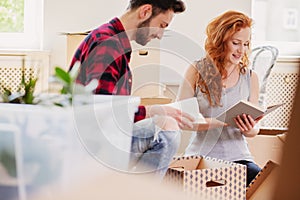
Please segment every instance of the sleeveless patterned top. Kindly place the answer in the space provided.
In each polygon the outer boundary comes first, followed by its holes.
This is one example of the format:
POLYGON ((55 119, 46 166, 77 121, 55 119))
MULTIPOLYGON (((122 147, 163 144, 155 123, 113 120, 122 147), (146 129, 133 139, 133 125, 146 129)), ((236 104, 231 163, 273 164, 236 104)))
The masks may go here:
MULTIPOLYGON (((245 136, 241 133, 239 129, 234 127, 229 126, 227 127, 218 128, 205 131, 200 131, 193 133, 188 146, 185 153, 187 155, 201 155, 231 161, 244 160, 253 161, 245 136)), ((233 87, 227 88, 222 88, 221 101, 221 106, 211 107, 205 95, 201 92, 199 88, 196 88, 195 97, 196 95, 199 105, 199 109, 204 117, 215 117, 217 116, 236 103, 240 100, 249 100, 250 92, 250 70, 247 70, 245 74, 240 74, 238 82, 233 87)))

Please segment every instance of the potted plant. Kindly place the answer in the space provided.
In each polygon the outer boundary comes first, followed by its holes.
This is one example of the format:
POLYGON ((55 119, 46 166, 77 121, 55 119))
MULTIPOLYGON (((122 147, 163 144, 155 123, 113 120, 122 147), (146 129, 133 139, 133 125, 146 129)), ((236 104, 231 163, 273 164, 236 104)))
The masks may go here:
POLYGON ((94 80, 88 87, 84 87, 75 83, 80 63, 76 63, 72 71, 69 73, 59 67, 55 67, 55 74, 51 79, 62 84, 62 88, 59 94, 43 94, 35 95, 34 92, 38 78, 31 74, 26 80, 24 66, 22 69, 21 80, 17 90, 14 92, 10 87, 0 84, 2 90, 0 107, 1 111, 0 118, 0 168, 4 174, 0 175, 0 177, 8 177, 8 179, 2 183, 0 178, 0 187, 9 186, 15 187, 19 183, 16 178, 21 176, 17 174, 17 166, 16 149, 20 149, 22 155, 23 169, 22 168, 24 187, 28 184, 33 188, 44 183, 48 183, 59 175, 63 158, 63 152, 58 151, 63 149, 62 139, 67 138, 71 131, 73 131, 72 124, 72 118, 70 110, 72 103, 74 94, 78 94, 91 95, 95 82, 94 80), (22 143, 19 147, 15 139, 19 137, 22 143), (11 131, 8 127, 12 127, 16 132, 11 131), (76 92, 72 89, 76 87, 76 92), (22 132, 20 134, 15 133, 22 132))
MULTIPOLYGON (((58 67, 55 68, 55 74, 54 79, 62 84, 61 94, 51 95, 33 95, 32 104, 26 104, 25 101, 19 101, 20 104, 0 103, 0 133, 4 133, 1 130, 1 121, 5 125, 13 126, 16 131, 14 138, 19 138, 20 144, 17 149, 21 150, 19 154, 21 158, 23 175, 23 190, 30 188, 37 189, 54 181, 63 184, 64 177, 70 178, 84 167, 87 160, 97 160, 97 169, 101 163, 111 168, 125 170, 128 163, 131 141, 131 135, 132 129, 134 114, 140 102, 138 97, 104 95, 92 95, 92 92, 98 84, 96 80, 91 82, 88 86, 84 87, 75 83, 75 79, 79 68, 78 62, 69 73, 58 67)), ((17 169, 14 147, 17 145, 12 145, 9 151, 0 150, 3 154, 0 162, 6 162, 2 165, 9 171, 10 176, 15 177, 17 169)), ((10 93, 7 99, 13 99, 10 93)), ((25 94, 18 96, 23 98, 25 94)))

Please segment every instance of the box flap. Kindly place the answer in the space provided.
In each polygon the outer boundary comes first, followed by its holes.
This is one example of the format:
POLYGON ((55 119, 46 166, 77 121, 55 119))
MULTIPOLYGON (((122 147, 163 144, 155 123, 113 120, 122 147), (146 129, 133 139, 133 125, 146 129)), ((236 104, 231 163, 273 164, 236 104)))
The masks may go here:
POLYGON ((175 157, 169 166, 169 168, 175 168, 179 171, 190 170, 198 170, 210 168, 216 168, 229 167, 237 165, 240 165, 238 164, 227 161, 222 160, 214 158, 201 156, 197 155, 199 156, 194 156, 176 157, 178 158, 175 157))
POLYGON ((264 167, 258 174, 255 179, 251 182, 247 189, 246 194, 246 199, 250 199, 251 197, 257 190, 267 178, 275 169, 279 167, 279 165, 274 162, 270 160, 269 160, 264 167))
POLYGON ((165 97, 149 97, 151 98, 145 97, 147 98, 141 98, 141 105, 148 105, 163 104, 167 104, 171 102, 172 100, 171 98, 165 97))
POLYGON ((260 127, 259 133, 257 134, 264 135, 275 135, 284 134, 288 132, 288 128, 281 128, 265 127, 260 127))
MULTIPOLYGON (((180 169, 189 170, 193 170, 197 169, 198 166, 202 158, 203 157, 197 156, 193 157, 193 156, 189 157, 184 157, 176 158, 173 160, 169 166, 169 168, 176 168, 180 169)), ((183 170, 179 170, 181 171, 183 170)))
POLYGON ((286 134, 280 134, 276 136, 278 137, 278 139, 283 143, 285 144, 286 140, 286 134))
POLYGON ((197 169, 204 169, 211 168, 211 169, 215 168, 230 167, 234 165, 238 165, 238 164, 227 161, 222 160, 214 158, 206 157, 204 157, 202 161, 201 161, 197 167, 197 169))
POLYGON ((69 32, 64 32, 60 34, 64 35, 87 35, 92 31, 86 31, 84 32, 71 32, 73 33, 69 32))

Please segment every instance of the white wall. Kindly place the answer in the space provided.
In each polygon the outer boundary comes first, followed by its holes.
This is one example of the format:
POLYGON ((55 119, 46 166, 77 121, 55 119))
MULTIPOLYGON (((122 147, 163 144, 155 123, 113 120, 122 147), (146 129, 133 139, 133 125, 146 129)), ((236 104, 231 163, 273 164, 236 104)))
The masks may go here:
POLYGON ((299 57, 300 53, 300 7, 299 0, 271 0, 273 1, 265 0, 253 0, 254 4, 252 9, 253 11, 252 15, 254 19, 254 23, 255 31, 253 35, 254 45, 271 45, 277 47, 279 50, 279 57, 294 56, 299 57), (293 10, 295 15, 291 16, 292 15, 287 15, 287 11, 291 11, 289 10, 293 10), (295 22, 295 26, 290 24, 292 21, 295 22))
POLYGON ((273 2, 267 1, 268 11, 267 21, 268 23, 266 29, 267 34, 266 39, 268 39, 266 40, 299 42, 300 40, 300 28, 299 30, 300 24, 299 17, 300 5, 299 0, 284 0, 286 1, 275 0, 271 1, 273 2), (288 10, 290 10, 291 9, 295 11, 295 17, 293 21, 294 21, 296 25, 295 27, 291 27, 288 25, 292 22, 288 22, 292 20, 289 16, 286 15, 288 10))
POLYGON ((228 10, 237 10, 245 13, 246 14, 251 15, 251 0, 242 0, 244 1, 236 0, 225 1, 211 0, 210 1, 204 0, 185 0, 187 8, 185 12, 180 14, 176 16, 171 24, 170 29, 175 30, 185 35, 202 44, 204 40, 205 36, 205 28, 209 21, 218 15, 228 10))
POLYGON ((82 1, 66 0, 44 0, 45 9, 44 10, 45 15, 44 20, 44 48, 51 51, 50 67, 57 66, 65 67, 69 65, 66 60, 66 36, 60 34, 63 32, 82 32, 87 31, 93 29, 106 22, 115 16, 119 16, 125 9, 127 7, 128 1, 122 0, 123 1, 117 0, 110 1, 104 0, 86 0, 82 1), (111 6, 107 6, 108 3, 111 6))
MULTIPOLYGON (((45 50, 51 50, 50 66, 54 66, 58 65, 63 67, 67 67, 69 63, 66 60, 66 37, 60 34, 63 32, 77 32, 90 30, 107 21, 115 16, 119 16, 126 8, 128 0, 115 0, 111 1, 101 0, 86 0, 82 1, 60 0, 44 0, 45 9, 44 10, 44 42, 43 46, 45 50)), ((228 9, 236 9, 249 14, 251 13, 251 0, 232 0, 228 1, 206 0, 185 0, 187 7, 186 12, 176 15, 169 28, 189 38, 197 44, 201 46, 205 38, 204 33, 205 27, 210 19, 214 17, 218 14, 228 9)), ((299 43, 291 44, 284 42, 278 46, 279 42, 275 43, 269 42, 268 43, 279 47, 281 51, 279 51, 285 55, 299 55, 299 43)), ((166 59, 162 60, 162 65, 170 65, 173 70, 174 66, 164 62, 164 60, 173 60, 166 57, 166 59)), ((183 65, 187 63, 176 63, 175 68, 183 65)), ((289 4, 285 7, 291 7, 296 5, 289 4)), ((298 3, 298 0, 293 0, 294 3, 298 3)), ((164 80, 164 76, 162 72, 162 80, 164 80)), ((276 30, 271 30, 271 32, 276 32, 276 30)), ((262 44, 260 41, 258 44, 262 44)))
MULTIPOLYGON (((44 35, 44 49, 51 51, 50 65, 51 67, 56 66, 66 67, 70 64, 66 62, 66 36, 60 34, 64 32, 83 32, 94 28, 111 19, 112 17, 121 15, 128 5, 128 0, 117 1, 95 0, 74 1, 74 0, 45 0, 44 35)), ((237 9, 250 13, 251 6, 250 4, 250 0, 237 0, 214 2, 202 0, 186 0, 187 8, 186 12, 175 17, 169 29, 175 30, 184 35, 201 44, 204 37, 204 28, 208 21, 217 14, 224 11, 229 8, 233 9, 237 9)))
MULTIPOLYGON (((70 64, 66 62, 66 36, 60 34, 63 32, 81 32, 93 29, 112 18, 112 17, 121 15, 126 8, 129 0, 115 0, 111 1, 103 0, 86 0, 82 1, 66 0, 45 0, 44 35, 44 48, 51 51, 50 66, 52 67, 57 66, 66 67, 70 64)), ((170 29, 180 33, 182 37, 185 37, 197 45, 202 45, 205 37, 204 34, 205 27, 209 20, 221 13, 229 9, 236 9, 249 14, 251 13, 251 0, 241 0, 221 1, 213 0, 209 1, 205 0, 186 0, 187 10, 183 13, 176 15, 170 26, 170 29)), ((169 66, 175 66, 174 61, 181 74, 186 64, 171 58, 167 55, 161 59, 161 64, 167 66, 167 71, 162 70, 161 75, 161 80, 165 82, 172 82, 176 77, 169 74, 168 72, 169 66), (165 62, 172 60, 173 63, 165 62)))
POLYGON ((168 52, 162 52, 161 57, 161 65, 163 66, 160 75, 161 82, 175 84, 180 83, 186 69, 191 62, 200 58, 204 53, 198 48, 202 48, 205 40, 205 29, 210 20, 222 13, 228 10, 237 10, 251 16, 251 0, 232 0, 228 1, 206 0, 186 0, 187 10, 183 13, 176 15, 169 28, 176 32, 174 37, 167 37, 163 38, 161 43, 163 49, 178 48, 181 44, 180 54, 180 55, 168 52))

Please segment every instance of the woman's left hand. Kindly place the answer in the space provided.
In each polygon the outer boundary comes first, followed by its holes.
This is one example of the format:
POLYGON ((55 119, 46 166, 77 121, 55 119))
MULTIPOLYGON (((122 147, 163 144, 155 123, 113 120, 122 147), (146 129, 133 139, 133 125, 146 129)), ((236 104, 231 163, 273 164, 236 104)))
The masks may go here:
POLYGON ((250 115, 243 114, 240 116, 238 116, 235 118, 234 119, 236 123, 236 124, 243 134, 248 137, 252 137, 258 134, 258 130, 253 130, 255 125, 256 125, 257 121, 258 120, 254 120, 250 115))

